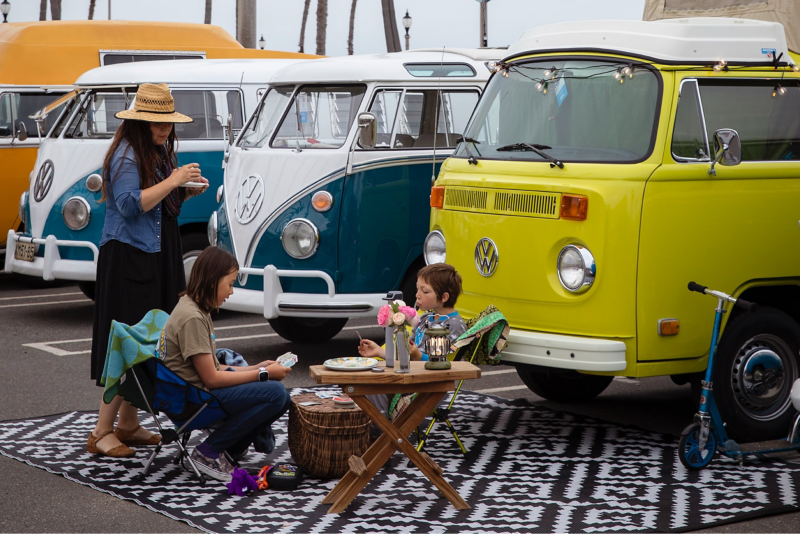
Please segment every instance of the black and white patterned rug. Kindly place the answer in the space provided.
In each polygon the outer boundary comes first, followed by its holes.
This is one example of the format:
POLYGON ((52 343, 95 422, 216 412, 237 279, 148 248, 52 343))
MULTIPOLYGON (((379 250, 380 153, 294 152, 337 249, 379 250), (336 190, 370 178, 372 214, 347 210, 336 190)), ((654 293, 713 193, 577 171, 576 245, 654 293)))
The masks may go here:
MULTIPOLYGON (((644 532, 689 530, 775 513, 800 510, 800 464, 778 460, 745 463, 743 468, 733 461, 717 458, 706 471, 688 472, 677 459, 677 438, 533 406, 526 401, 462 392, 451 418, 466 446, 476 453, 465 459, 444 427, 437 427, 426 450, 445 470, 445 477, 469 504, 472 510, 457 511, 401 453, 397 453, 342 514, 325 515, 328 508, 319 503, 338 481, 307 478, 296 491, 277 493, 269 490, 243 497, 229 496, 225 485, 211 481, 204 488, 187 472, 170 462, 176 446, 165 447, 145 481, 136 479, 147 448, 132 459, 120 460, 98 457, 85 452, 86 437, 96 422, 96 412, 75 412, 24 420, 0 422, 0 453, 146 507, 209 532, 372 532, 376 531, 441 532, 464 530, 475 532, 644 532)), ((285 416, 274 426, 278 448, 269 458, 253 452, 246 459, 246 467, 256 469, 267 463, 289 460, 285 416)), ((293 394, 319 390, 294 388, 293 394)), ((153 428, 152 420, 143 419, 144 425, 153 428)))

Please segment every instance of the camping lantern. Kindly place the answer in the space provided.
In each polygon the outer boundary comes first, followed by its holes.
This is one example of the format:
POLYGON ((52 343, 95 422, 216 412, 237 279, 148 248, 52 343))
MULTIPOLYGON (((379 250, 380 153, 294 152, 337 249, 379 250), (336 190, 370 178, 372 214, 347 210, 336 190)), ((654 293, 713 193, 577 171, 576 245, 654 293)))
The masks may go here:
POLYGON ((427 327, 425 332, 426 338, 423 344, 423 352, 428 355, 429 360, 425 365, 425 369, 438 370, 446 370, 451 368, 451 363, 448 359, 448 355, 451 351, 451 346, 449 338, 450 330, 443 325, 435 323, 427 327))

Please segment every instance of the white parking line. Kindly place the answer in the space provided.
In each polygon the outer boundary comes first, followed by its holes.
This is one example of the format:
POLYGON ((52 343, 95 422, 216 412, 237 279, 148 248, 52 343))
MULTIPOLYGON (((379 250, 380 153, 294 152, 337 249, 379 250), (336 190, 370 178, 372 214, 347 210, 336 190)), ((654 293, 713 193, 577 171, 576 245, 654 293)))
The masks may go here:
MULTIPOLYGON (((52 346, 67 343, 90 342, 92 338, 83 338, 81 339, 63 340, 23 344, 24 347, 28 347, 47 352, 56 356, 69 356, 87 354, 92 350, 70 351, 52 346)), ((263 338, 279 336, 276 333, 261 334, 226 337, 216 339, 217 342, 221 342, 263 338)), ((268 326, 268 323, 254 323, 243 325, 233 325, 215 328, 215 330, 246 328, 261 326, 268 326)), ((377 325, 368 325, 364 326, 354 326, 342 328, 346 330, 381 328, 377 325)))
POLYGON ((520 385, 518 386, 513 386, 497 388, 493 388, 477 390, 474 390, 474 392, 479 393, 491 393, 507 391, 526 389, 529 389, 524 385, 520 385))
POLYGON ((505 374, 516 373, 516 369, 512 369, 510 370, 491 371, 483 372, 481 373, 481 377, 497 375, 505 374))
POLYGON ((79 291, 77 292, 57 293, 53 294, 37 295, 28 296, 8 297, 4 297, 0 298, 0 301, 12 300, 27 299, 64 296, 78 295, 83 293, 79 291))
POLYGON ((85 302, 93 302, 89 299, 85 298, 83 299, 73 300, 49 302, 29 303, 25 303, 4 305, 0 305, 0 309, 4 308, 25 307, 33 306, 50 305, 69 303, 85 302))

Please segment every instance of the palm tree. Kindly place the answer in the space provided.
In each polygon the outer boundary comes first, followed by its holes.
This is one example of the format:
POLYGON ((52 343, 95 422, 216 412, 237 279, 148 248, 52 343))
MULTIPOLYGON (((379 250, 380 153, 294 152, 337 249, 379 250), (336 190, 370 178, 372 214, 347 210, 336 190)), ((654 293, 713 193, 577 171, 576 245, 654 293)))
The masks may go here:
POLYGON ((47 20, 47 0, 40 0, 40 12, 39 21, 43 21, 47 20))
POLYGON ((61 0, 50 0, 51 18, 53 20, 61 20, 61 0))
POLYGON ((299 48, 299 52, 303 54, 304 50, 305 30, 309 12, 310 2, 312 0, 305 0, 303 15, 302 19, 300 37, 299 48))
POLYGON ((204 23, 207 24, 211 24, 212 4, 212 0, 205 0, 205 16, 204 23))
POLYGON ((89 20, 93 20, 94 12, 96 4, 96 0, 90 0, 88 19, 89 20))
POLYGON ((384 24, 387 52, 400 52, 402 49, 400 44, 399 35, 397 27, 395 9, 393 0, 381 0, 384 24))
POLYGON ((317 15, 316 19, 317 27, 316 50, 316 55, 325 55, 326 51, 326 41, 327 19, 328 9, 327 11, 328 0, 317 0, 317 15))
POLYGON ((354 21, 357 0, 353 0, 351 7, 349 28, 348 45, 348 55, 353 55, 354 51, 353 50, 354 23, 354 21))

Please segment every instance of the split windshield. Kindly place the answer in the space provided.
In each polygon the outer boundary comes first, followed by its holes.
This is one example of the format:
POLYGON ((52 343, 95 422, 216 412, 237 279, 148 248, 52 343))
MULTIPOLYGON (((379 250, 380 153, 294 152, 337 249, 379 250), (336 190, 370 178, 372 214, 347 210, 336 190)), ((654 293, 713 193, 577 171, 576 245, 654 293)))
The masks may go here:
POLYGON ((531 61, 512 64, 509 69, 493 76, 467 128, 466 137, 471 141, 459 144, 455 157, 469 158, 469 153, 479 158, 530 161, 547 161, 541 155, 521 144, 531 145, 550 156, 564 162, 632 162, 645 160, 652 148, 660 96, 659 81, 654 72, 644 67, 634 67, 631 72, 623 71, 629 64, 596 60, 531 61))

